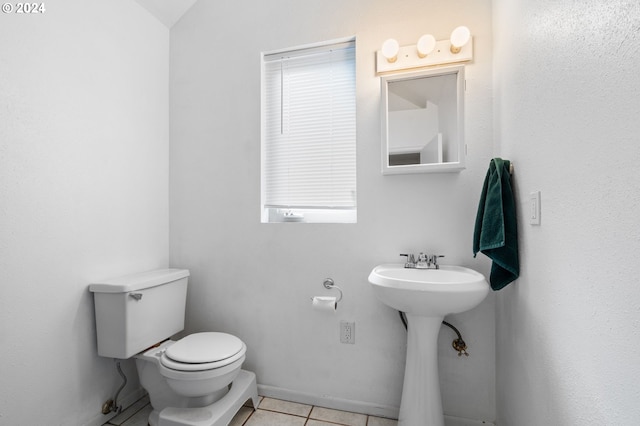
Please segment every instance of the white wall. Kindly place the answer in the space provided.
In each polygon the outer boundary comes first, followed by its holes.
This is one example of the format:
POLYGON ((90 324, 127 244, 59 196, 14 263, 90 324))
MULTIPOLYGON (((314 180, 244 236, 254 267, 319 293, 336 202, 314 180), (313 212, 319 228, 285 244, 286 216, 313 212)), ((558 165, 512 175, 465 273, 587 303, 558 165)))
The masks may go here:
MULTIPOLYGON (((424 250, 446 255, 445 263, 467 265, 488 273, 488 262, 480 256, 473 260, 471 242, 477 202, 492 152, 492 59, 491 10, 489 1, 460 0, 445 2, 409 0, 404 2, 336 0, 250 2, 246 1, 198 2, 171 30, 171 227, 171 264, 191 269, 188 305, 188 331, 219 330, 238 334, 249 346, 246 368, 256 371, 260 385, 338 406, 346 400, 358 402, 369 411, 393 412, 399 405, 407 337, 397 314, 377 301, 368 286, 367 275, 376 264, 401 261, 397 253, 424 250), (349 36, 357 35, 358 223, 349 225, 297 224, 260 224, 260 52, 349 36), (396 37, 401 45, 413 43, 426 31, 443 40, 454 27, 468 24, 474 36, 475 61, 467 66, 466 132, 469 149, 468 169, 459 174, 381 176, 380 154, 379 78, 375 74, 375 52, 387 37, 396 37), (310 296, 331 294, 321 286, 325 277, 331 277, 344 289, 344 299, 334 316, 311 311, 310 296), (356 322, 356 345, 339 344, 339 320, 356 322)), ((494 420, 494 300, 492 295, 478 309, 452 318, 469 344, 470 358, 459 358, 450 345, 455 336, 448 328, 442 331, 439 345, 445 413, 475 419, 494 420)))
MULTIPOLYGON (((107 418, 100 413, 102 403, 113 396, 120 383, 113 360, 97 357, 96 348, 93 300, 86 288, 93 280, 168 265, 168 30, 131 0, 90 1, 47 2, 44 15, 1 14, 0 19, 0 343, 0 425, 67 425, 100 424, 107 418)), ((132 362, 125 365, 131 382, 121 395, 131 395, 138 387, 132 362)))
POLYGON ((640 119, 640 80, 637 75, 640 64, 640 7, 633 0, 567 2, 516 0, 494 0, 496 153, 515 161, 515 183, 520 210, 521 279, 501 292, 497 300, 497 393, 499 425, 636 425, 640 416, 640 358, 634 344, 640 337, 640 292, 637 279, 640 274, 640 166, 640 119), (540 190, 542 195, 542 222, 540 227, 529 226, 526 219, 528 193, 540 190))

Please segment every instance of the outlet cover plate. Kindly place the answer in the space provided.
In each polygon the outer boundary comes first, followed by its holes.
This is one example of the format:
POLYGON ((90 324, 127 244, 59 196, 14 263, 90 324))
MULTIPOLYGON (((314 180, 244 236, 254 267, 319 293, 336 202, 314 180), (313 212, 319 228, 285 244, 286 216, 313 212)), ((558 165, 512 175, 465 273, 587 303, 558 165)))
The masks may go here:
POLYGON ((340 343, 355 344, 355 322, 341 321, 340 324, 340 343))

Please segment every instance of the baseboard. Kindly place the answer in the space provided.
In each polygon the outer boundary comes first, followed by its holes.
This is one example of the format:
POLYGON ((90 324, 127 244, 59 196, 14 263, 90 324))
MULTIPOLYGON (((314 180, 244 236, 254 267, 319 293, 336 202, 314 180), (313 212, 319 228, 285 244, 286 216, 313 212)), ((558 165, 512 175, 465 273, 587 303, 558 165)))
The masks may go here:
POLYGON ((352 412, 388 418, 398 419, 399 407, 388 406, 346 399, 338 398, 328 395, 322 395, 290 390, 288 389, 265 385, 258 384, 258 393, 263 396, 311 405, 315 405, 332 409, 352 412))
POLYGON ((446 426, 495 426, 495 424, 489 421, 476 420, 458 417, 445 415, 445 422, 446 426))
MULTIPOLYGON (((121 397, 118 402, 122 407, 122 412, 128 408, 139 400, 146 395, 146 390, 139 388, 132 391, 128 394, 121 397)), ((101 413, 97 413, 91 420, 84 424, 84 426, 101 426, 117 415, 119 413, 112 413, 105 415, 101 413)))

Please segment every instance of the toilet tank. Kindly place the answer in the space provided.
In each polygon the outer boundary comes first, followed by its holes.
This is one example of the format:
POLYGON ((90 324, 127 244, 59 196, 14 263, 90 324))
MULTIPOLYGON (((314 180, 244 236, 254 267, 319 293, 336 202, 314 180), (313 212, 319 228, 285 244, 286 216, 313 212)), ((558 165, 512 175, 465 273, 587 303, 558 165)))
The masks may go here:
POLYGON ((101 281, 90 285, 89 290, 94 293, 95 315, 96 319, 98 354, 107 357, 126 359, 170 337, 184 328, 187 286, 189 271, 184 269, 161 269, 101 281))

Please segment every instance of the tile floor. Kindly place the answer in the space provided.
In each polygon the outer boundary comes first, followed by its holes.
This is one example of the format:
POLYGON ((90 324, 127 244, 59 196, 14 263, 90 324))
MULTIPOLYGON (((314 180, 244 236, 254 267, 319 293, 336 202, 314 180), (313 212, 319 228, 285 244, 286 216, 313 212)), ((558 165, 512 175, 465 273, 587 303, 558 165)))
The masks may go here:
MULTIPOLYGON (((325 408, 264 397, 260 397, 259 408, 255 412, 251 406, 243 406, 228 426, 397 426, 397 421, 383 418, 325 408)), ((147 418, 152 409, 146 396, 135 403, 130 407, 108 422, 103 426, 147 426, 147 418)))

